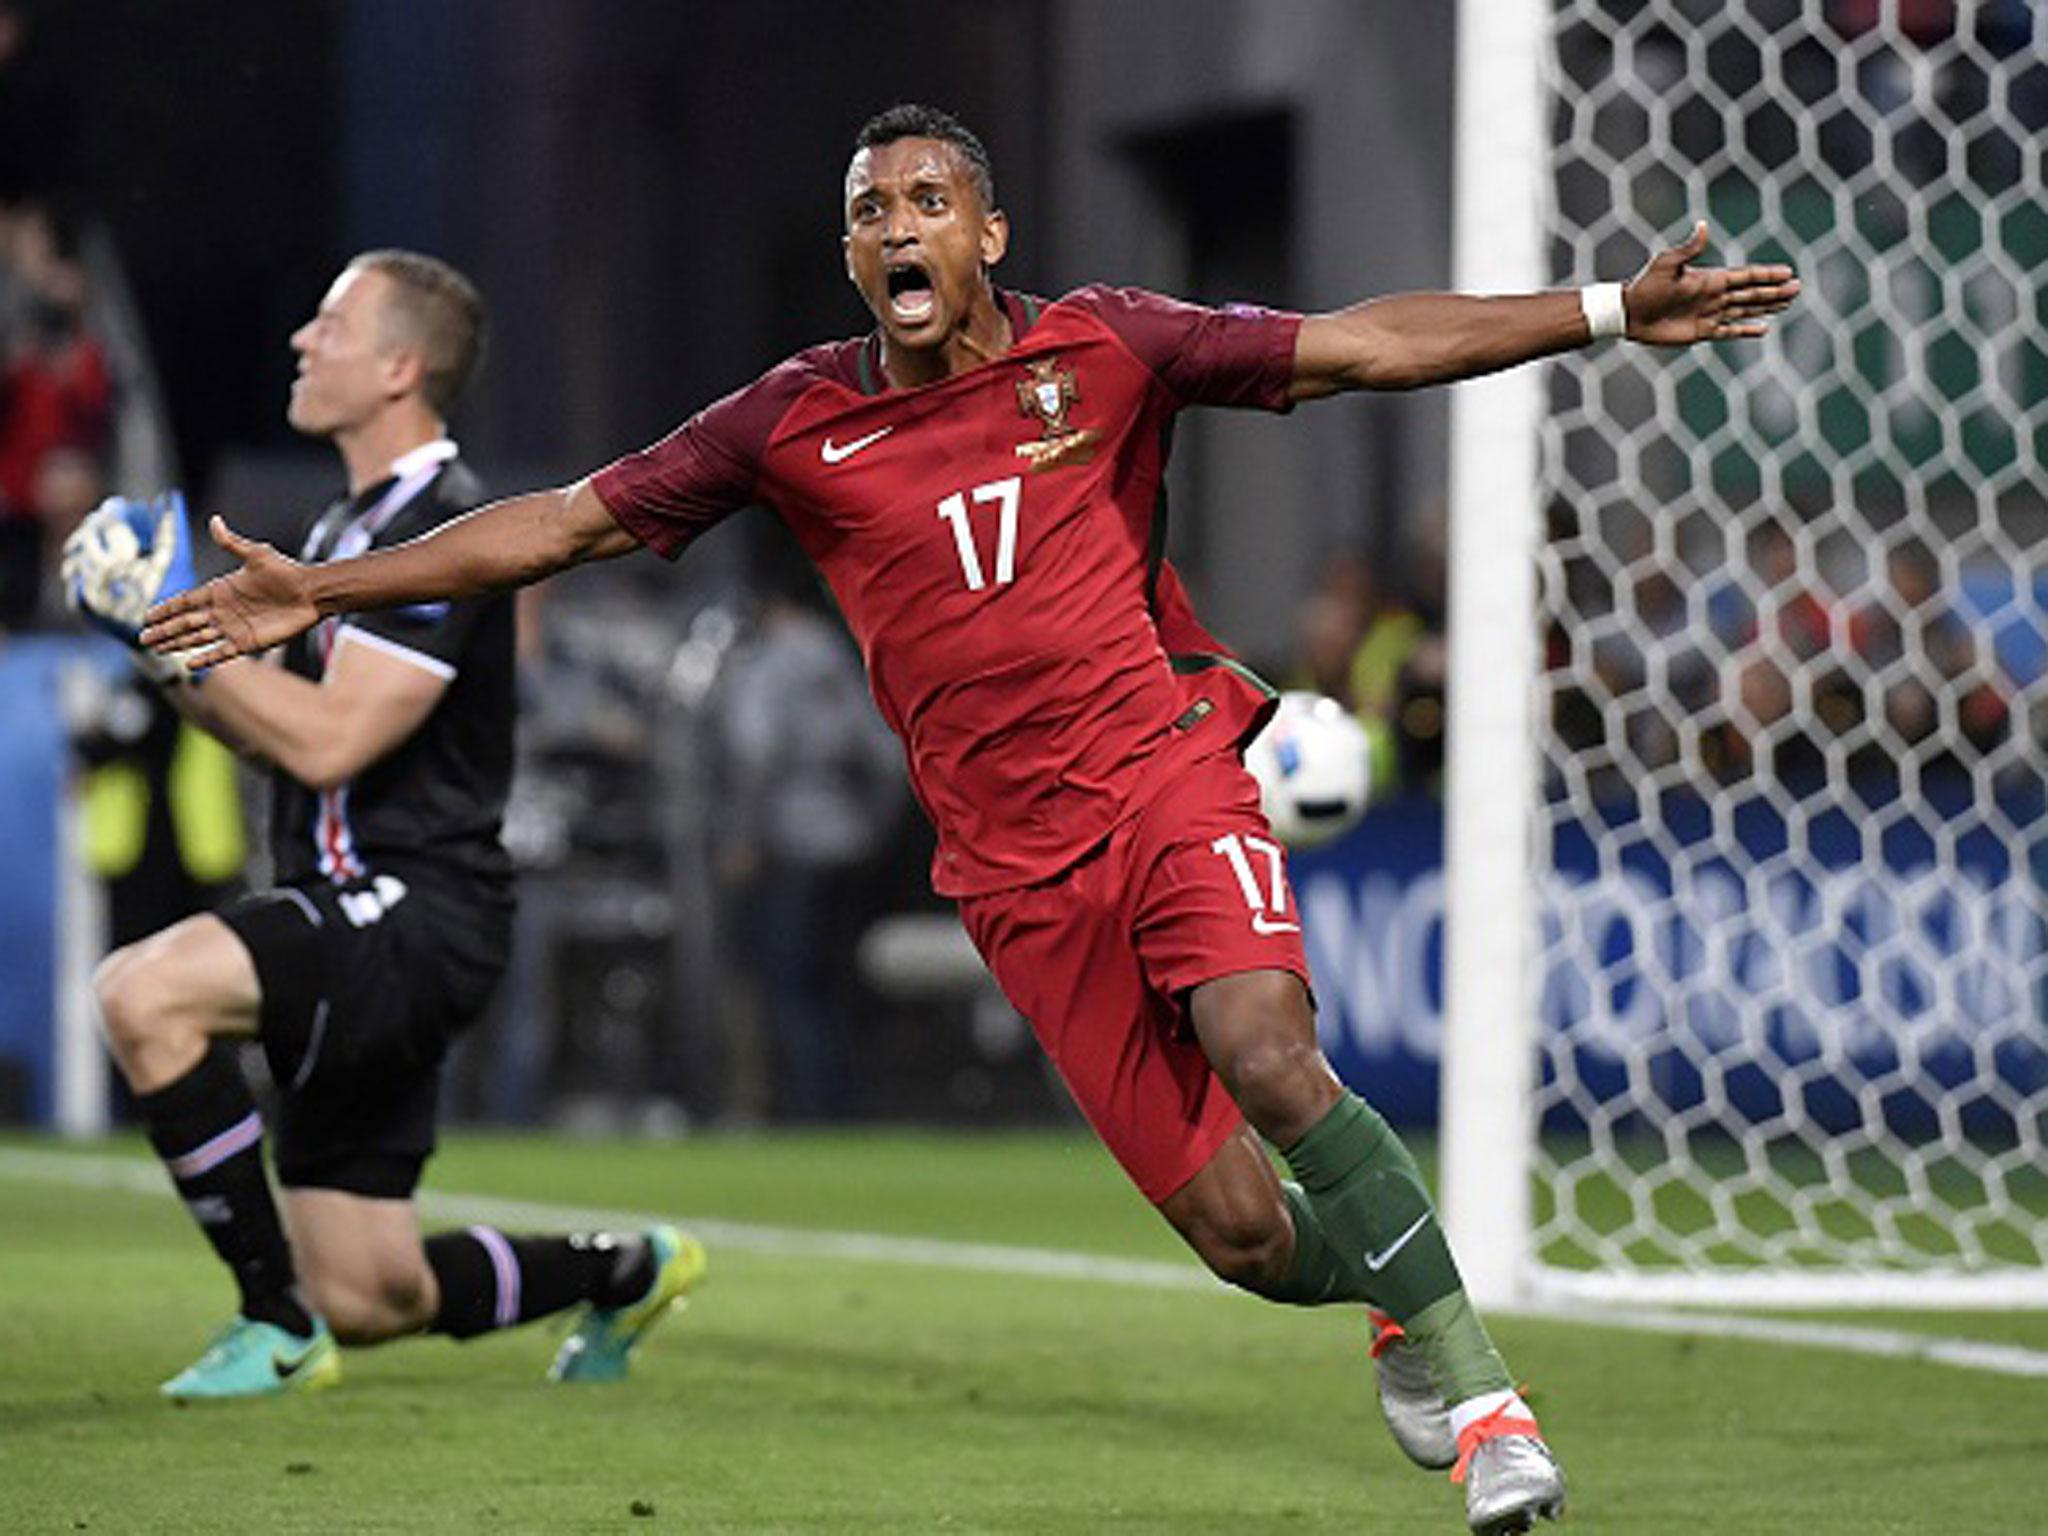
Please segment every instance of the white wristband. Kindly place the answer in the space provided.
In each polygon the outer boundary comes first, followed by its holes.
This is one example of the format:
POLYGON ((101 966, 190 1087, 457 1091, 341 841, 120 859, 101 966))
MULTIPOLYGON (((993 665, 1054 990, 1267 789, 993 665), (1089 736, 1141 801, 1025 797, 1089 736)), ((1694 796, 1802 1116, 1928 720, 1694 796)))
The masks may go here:
POLYGON ((1579 290, 1580 305, 1589 328, 1591 341, 1625 337, 1627 324, 1622 282, 1608 282, 1588 285, 1579 290))

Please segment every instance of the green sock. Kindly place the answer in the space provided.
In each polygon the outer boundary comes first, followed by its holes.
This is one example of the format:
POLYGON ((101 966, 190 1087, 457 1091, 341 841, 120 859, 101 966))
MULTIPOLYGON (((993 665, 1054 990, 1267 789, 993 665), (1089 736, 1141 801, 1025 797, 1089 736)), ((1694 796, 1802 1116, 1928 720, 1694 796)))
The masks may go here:
POLYGON ((1355 1265, 1346 1265, 1328 1240, 1320 1219, 1300 1185, 1282 1180, 1282 1189, 1295 1233, 1293 1258, 1289 1273, 1279 1285, 1260 1292, 1269 1299, 1293 1305, 1313 1306, 1336 1302, 1363 1302, 1370 1299, 1358 1285, 1355 1265))
POLYGON ((1470 1305, 1417 1166, 1398 1136, 1362 1099, 1348 1093, 1285 1154, 1335 1261, 1352 1271, 1353 1287, 1395 1317, 1427 1360, 1446 1400, 1454 1404, 1479 1393, 1512 1386, 1512 1379, 1470 1305))
POLYGON ((1422 1351, 1445 1403, 1454 1405, 1481 1394, 1514 1388, 1514 1380, 1461 1287, 1401 1323, 1407 1336, 1422 1351))

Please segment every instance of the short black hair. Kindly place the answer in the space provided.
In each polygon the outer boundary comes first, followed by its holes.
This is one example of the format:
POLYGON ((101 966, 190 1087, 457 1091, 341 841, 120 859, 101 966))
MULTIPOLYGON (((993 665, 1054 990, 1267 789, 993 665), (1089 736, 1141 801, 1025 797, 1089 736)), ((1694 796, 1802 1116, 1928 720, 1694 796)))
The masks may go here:
POLYGON ((451 265, 432 256, 413 251, 387 248, 360 253, 348 266, 380 272, 392 283, 383 316, 384 325, 401 333, 398 338, 418 348, 423 366, 422 395, 437 413, 446 415, 477 369, 484 347, 487 319, 484 303, 472 282, 451 265))
POLYGON ((907 138, 928 138, 950 144, 967 163, 970 175, 987 211, 997 209, 992 163, 984 144, 963 122, 944 110, 915 103, 898 103, 871 117, 856 133, 854 153, 907 138))

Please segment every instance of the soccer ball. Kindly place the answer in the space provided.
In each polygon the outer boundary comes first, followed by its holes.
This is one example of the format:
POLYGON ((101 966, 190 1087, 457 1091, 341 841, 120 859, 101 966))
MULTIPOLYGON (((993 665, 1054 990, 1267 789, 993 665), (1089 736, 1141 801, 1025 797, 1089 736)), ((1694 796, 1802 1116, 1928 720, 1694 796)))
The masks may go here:
POLYGON ((1276 835, 1290 847, 1307 848, 1329 842, 1355 826, 1366 811, 1371 789, 1370 745, 1363 725, 1336 700, 1307 690, 1282 693, 1275 715, 1245 749, 1245 764, 1260 785, 1264 812, 1276 835))

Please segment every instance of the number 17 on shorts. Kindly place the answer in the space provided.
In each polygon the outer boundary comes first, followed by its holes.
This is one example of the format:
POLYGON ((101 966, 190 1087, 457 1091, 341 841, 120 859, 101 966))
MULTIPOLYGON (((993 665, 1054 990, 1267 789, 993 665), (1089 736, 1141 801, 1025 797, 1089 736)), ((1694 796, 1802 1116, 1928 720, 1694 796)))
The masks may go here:
POLYGON ((1210 849, 1228 862, 1249 907, 1251 929, 1256 933, 1266 935, 1301 931, 1290 904, 1283 849, 1274 839, 1251 834, 1228 833, 1211 841, 1210 849))

